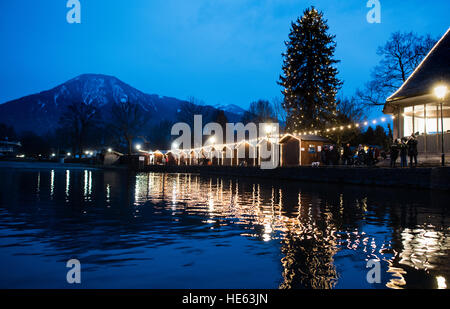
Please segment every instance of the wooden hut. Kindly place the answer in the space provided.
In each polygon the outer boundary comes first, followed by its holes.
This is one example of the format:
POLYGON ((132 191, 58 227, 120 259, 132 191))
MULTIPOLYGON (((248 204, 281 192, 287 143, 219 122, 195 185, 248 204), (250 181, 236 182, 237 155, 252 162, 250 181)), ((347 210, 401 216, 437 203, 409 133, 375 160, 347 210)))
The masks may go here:
POLYGON ((220 165, 225 166, 230 166, 232 165, 233 155, 233 148, 229 146, 226 145, 225 144, 221 150, 221 161, 220 165))
POLYGON ((257 147, 251 143, 247 141, 242 141, 242 142, 237 145, 236 144, 235 152, 234 152, 236 157, 235 161, 237 164, 235 165, 242 166, 242 165, 249 166, 256 166, 257 164, 257 147))
POLYGON ((152 152, 151 153, 150 160, 150 164, 156 165, 160 165, 164 164, 164 155, 161 151, 157 150, 152 152))
MULTIPOLYGON (((279 156, 279 152, 277 148, 279 145, 276 139, 263 138, 258 142, 257 147, 257 165, 260 166, 262 162, 269 162, 274 159, 275 156, 279 156), (272 152, 270 158, 262 158, 262 153, 261 149, 262 149, 267 152, 268 151, 272 152)), ((278 162, 278 160, 276 160, 272 162, 278 162)))
POLYGON ((123 154, 116 151, 110 150, 112 151, 108 151, 104 154, 103 163, 105 165, 112 165, 118 163, 119 163, 120 159, 123 155, 123 154))
POLYGON ((279 141, 281 149, 280 152, 280 166, 286 167, 293 166, 306 166, 310 165, 314 162, 320 162, 320 157, 323 146, 329 142, 328 140, 322 137, 314 135, 299 135, 285 134, 279 141))
POLYGON ((177 154, 173 151, 167 151, 165 155, 166 163, 168 165, 178 165, 178 158, 177 154))
POLYGON ((188 155, 184 150, 178 150, 177 153, 178 161, 178 165, 187 165, 189 160, 188 155))
POLYGON ((191 150, 189 154, 189 165, 198 165, 198 152, 195 150, 191 150))
POLYGON ((219 148, 213 146, 209 148, 209 157, 211 164, 212 165, 216 165, 214 166, 220 165, 220 154, 221 152, 219 148))
POLYGON ((208 165, 209 159, 209 155, 208 151, 204 148, 203 148, 199 151, 198 156, 198 164, 201 165, 208 165))

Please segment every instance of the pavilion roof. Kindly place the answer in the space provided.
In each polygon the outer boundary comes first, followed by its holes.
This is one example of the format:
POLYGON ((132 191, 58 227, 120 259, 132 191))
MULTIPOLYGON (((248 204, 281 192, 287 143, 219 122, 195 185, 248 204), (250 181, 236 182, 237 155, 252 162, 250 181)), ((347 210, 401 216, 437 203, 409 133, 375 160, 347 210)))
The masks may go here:
POLYGON ((450 28, 435 45, 414 71, 397 91, 388 98, 386 104, 388 104, 394 101, 423 95, 432 94, 434 86, 441 82, 450 82, 450 28))

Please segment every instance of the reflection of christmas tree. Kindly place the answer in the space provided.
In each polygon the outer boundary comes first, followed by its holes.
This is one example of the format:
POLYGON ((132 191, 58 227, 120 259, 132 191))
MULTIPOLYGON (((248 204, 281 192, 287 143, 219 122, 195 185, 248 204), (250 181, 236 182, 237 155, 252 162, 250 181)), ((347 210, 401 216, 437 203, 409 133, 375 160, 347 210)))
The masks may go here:
POLYGON ((300 288, 329 289, 334 287, 337 279, 337 275, 335 267, 333 263, 333 257, 336 253, 336 248, 327 237, 320 239, 325 235, 315 235, 312 237, 300 236, 293 233, 288 233, 283 240, 282 252, 285 256, 282 260, 284 270, 283 273, 284 281, 279 288, 285 289, 300 288))
MULTIPOLYGON (((335 234, 340 215, 335 213, 330 209, 324 212, 320 212, 317 208, 305 205, 312 204, 319 204, 320 200, 311 199, 311 197, 298 194, 298 209, 295 218, 291 218, 285 226, 284 230, 286 233, 283 238, 281 250, 284 256, 281 261, 283 269, 283 282, 279 287, 283 289, 302 288, 327 289, 333 288, 337 281, 337 273, 334 264, 334 257, 338 250, 335 234)), ((283 205, 293 204, 293 200, 289 201, 289 195, 287 191, 283 196, 283 205)), ((331 205, 340 205, 336 202, 332 202, 331 205)))
POLYGON ((283 74, 280 78, 279 84, 284 87, 284 100, 283 105, 287 113, 287 130, 294 131, 304 129, 319 129, 333 122, 336 115, 336 93, 342 84, 337 77, 338 71, 335 66, 338 61, 333 59, 335 48, 334 36, 327 34, 328 27, 322 13, 313 8, 305 10, 303 17, 292 23, 289 39, 286 43, 287 51, 283 55, 283 74))

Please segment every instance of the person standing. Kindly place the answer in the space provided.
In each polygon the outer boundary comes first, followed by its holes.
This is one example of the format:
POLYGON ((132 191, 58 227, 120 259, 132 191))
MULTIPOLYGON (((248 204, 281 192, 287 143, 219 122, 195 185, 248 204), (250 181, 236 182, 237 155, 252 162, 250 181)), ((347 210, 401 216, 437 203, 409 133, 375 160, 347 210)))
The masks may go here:
POLYGON ((399 151, 399 145, 398 140, 395 140, 393 144, 391 145, 390 150, 390 164, 391 168, 395 168, 396 166, 396 161, 398 157, 399 151))
POLYGON ((333 145, 331 145, 329 149, 328 155, 327 164, 333 166, 335 162, 335 146, 333 145))
POLYGON ((328 150, 328 146, 326 144, 323 148, 323 150, 321 152, 321 160, 324 165, 327 165, 328 150))
POLYGON ((379 161, 380 153, 380 149, 377 147, 375 147, 374 150, 374 162, 376 165, 379 161))
POLYGON ((402 169, 403 167, 407 167, 407 155, 408 151, 406 143, 406 138, 402 138, 402 139, 400 142, 400 151, 401 165, 402 169))
POLYGON ((414 162, 414 167, 417 167, 417 161, 418 151, 417 146, 418 148, 418 142, 416 138, 414 132, 409 139, 407 143, 408 149, 408 153, 410 160, 410 167, 412 168, 414 162))
POLYGON ((372 147, 370 145, 367 153, 367 163, 366 161, 367 166, 372 166, 374 162, 373 163, 374 159, 374 152, 372 147))
POLYGON ((363 146, 361 144, 358 146, 357 159, 358 165, 362 165, 366 163, 366 154, 363 146))
POLYGON ((350 144, 346 144, 344 147, 343 156, 343 164, 346 165, 352 165, 352 161, 351 163, 352 157, 352 153, 351 149, 350 144))

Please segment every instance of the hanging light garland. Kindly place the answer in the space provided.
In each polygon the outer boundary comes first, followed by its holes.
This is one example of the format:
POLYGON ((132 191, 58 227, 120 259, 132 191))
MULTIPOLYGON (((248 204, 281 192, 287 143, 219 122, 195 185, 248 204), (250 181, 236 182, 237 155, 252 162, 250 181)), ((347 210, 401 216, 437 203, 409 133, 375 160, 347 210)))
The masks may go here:
MULTIPOLYGON (((356 129, 363 127, 368 127, 372 124, 384 123, 388 120, 386 117, 382 117, 351 124, 350 124, 331 127, 323 129, 316 129, 312 128, 309 130, 295 131, 291 133, 287 132, 283 134, 273 134, 269 137, 260 137, 248 140, 244 139, 240 141, 231 143, 214 144, 215 140, 211 139, 209 140, 210 144, 200 147, 188 149, 180 149, 177 147, 165 152, 170 152, 174 153, 177 152, 181 153, 182 152, 187 155, 193 152, 198 153, 209 148, 210 152, 211 150, 218 151, 221 149, 228 148, 231 150, 236 149, 242 145, 246 143, 253 147, 255 147, 264 140, 267 140, 269 142, 278 143, 280 139, 287 135, 296 136, 318 135, 325 133, 342 132, 347 130, 356 129)), ((146 152, 147 151, 140 150, 143 154, 144 152, 151 154, 155 153, 151 151, 146 152)), ((395 120, 396 116, 390 116, 391 120, 395 120)))

